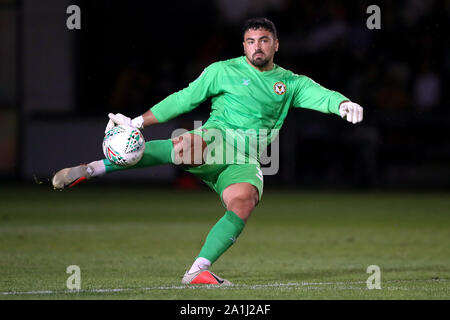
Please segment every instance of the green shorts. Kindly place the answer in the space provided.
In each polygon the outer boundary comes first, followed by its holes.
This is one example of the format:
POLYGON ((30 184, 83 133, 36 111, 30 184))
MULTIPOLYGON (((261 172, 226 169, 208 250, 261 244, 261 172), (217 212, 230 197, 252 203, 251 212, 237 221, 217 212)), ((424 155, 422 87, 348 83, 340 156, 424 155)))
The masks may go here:
MULTIPOLYGON (((216 163, 208 164, 208 163, 198 166, 187 166, 183 167, 185 171, 190 172, 203 181, 219 195, 223 203, 222 193, 230 185, 238 183, 249 183, 257 188, 259 196, 259 200, 261 200, 263 192, 263 174, 258 162, 254 163, 232 163, 214 164, 216 163)), ((211 128, 201 128, 189 131, 189 132, 203 137, 206 130, 211 128)), ((208 146, 211 141, 204 139, 208 146)))
POLYGON ((184 170, 193 174, 203 181, 219 195, 223 203, 222 193, 230 185, 238 183, 249 183, 257 188, 259 196, 259 200, 261 200, 263 192, 263 175, 259 165, 257 164, 205 164, 195 167, 184 167, 184 170))

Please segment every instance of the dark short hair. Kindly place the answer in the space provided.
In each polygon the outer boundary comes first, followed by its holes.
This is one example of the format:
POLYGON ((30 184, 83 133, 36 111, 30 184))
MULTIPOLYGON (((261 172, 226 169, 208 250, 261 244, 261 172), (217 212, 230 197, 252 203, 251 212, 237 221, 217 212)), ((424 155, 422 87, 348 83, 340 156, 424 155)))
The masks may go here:
POLYGON ((256 30, 260 28, 266 29, 272 33, 275 39, 277 39, 277 33, 276 28, 273 22, 266 18, 251 18, 253 19, 248 19, 244 24, 243 28, 242 29, 242 38, 245 40, 244 38, 245 34, 249 29, 253 29, 256 30))

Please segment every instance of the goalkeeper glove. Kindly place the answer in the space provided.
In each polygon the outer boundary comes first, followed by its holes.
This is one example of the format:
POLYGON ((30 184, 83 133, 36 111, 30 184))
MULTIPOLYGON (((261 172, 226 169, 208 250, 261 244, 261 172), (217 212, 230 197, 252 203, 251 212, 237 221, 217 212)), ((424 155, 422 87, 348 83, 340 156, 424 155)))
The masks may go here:
POLYGON ((349 102, 351 101, 347 101, 340 104, 339 111, 341 117, 354 124, 355 124, 362 121, 363 119, 363 108, 359 105, 357 103, 349 102))
POLYGON ((108 116, 110 120, 109 121, 106 127, 105 132, 105 133, 112 129, 115 125, 125 125, 133 127, 133 128, 142 129, 144 128, 143 124, 144 120, 142 116, 139 116, 133 119, 130 118, 118 113, 117 114, 109 113, 108 116))

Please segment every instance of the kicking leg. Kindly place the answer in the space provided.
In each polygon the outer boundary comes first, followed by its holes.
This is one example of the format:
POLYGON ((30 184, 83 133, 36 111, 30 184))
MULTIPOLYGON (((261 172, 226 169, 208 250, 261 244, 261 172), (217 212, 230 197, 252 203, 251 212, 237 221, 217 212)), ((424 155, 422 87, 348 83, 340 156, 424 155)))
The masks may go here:
POLYGON ((189 133, 172 139, 164 140, 155 140, 146 142, 146 146, 144 154, 142 158, 136 165, 129 167, 117 166, 106 159, 100 160, 70 168, 66 168, 59 171, 53 176, 52 181, 54 189, 60 190, 72 187, 91 178, 101 176, 107 173, 124 170, 143 168, 166 164, 171 164, 198 165, 202 163, 202 157, 204 148, 206 148, 206 144, 200 136, 189 133))
POLYGON ((72 187, 91 178, 101 176, 106 173, 122 170, 148 167, 165 164, 172 163, 172 151, 174 147, 172 140, 155 140, 146 142, 146 146, 144 154, 141 160, 136 165, 129 167, 117 166, 106 159, 100 160, 70 168, 66 168, 59 171, 53 176, 52 181, 54 189, 60 190, 72 187))

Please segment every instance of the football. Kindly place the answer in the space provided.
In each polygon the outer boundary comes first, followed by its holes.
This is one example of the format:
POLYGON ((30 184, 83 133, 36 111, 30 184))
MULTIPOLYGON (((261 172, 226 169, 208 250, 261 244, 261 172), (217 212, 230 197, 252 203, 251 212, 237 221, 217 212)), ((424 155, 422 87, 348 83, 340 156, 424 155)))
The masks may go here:
POLYGON ((141 160, 142 157, 145 150, 145 140, 140 130, 126 125, 118 125, 106 132, 103 141, 103 151, 106 158, 113 163, 119 166, 132 166, 141 160))

